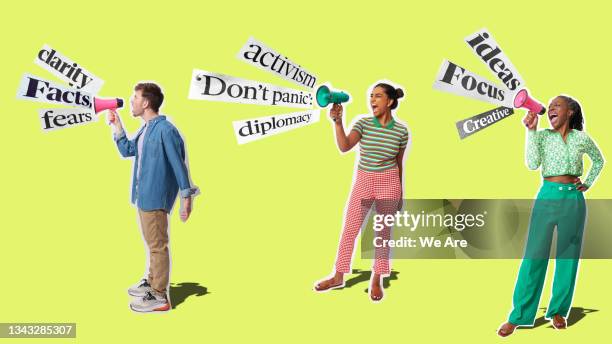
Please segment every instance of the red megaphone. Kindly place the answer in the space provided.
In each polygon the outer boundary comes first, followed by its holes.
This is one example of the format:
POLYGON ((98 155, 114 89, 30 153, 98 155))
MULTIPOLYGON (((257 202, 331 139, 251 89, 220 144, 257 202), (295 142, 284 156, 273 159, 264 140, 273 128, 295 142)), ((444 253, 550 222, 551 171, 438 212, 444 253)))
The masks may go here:
POLYGON ((546 112, 546 108, 541 104, 535 100, 529 97, 528 93, 526 89, 522 89, 515 95, 514 102, 514 108, 524 108, 532 112, 542 115, 546 112))
POLYGON ((122 99, 118 98, 103 99, 101 98, 94 98, 94 110, 96 114, 102 111, 110 109, 114 110, 115 109, 123 107, 124 103, 122 99))

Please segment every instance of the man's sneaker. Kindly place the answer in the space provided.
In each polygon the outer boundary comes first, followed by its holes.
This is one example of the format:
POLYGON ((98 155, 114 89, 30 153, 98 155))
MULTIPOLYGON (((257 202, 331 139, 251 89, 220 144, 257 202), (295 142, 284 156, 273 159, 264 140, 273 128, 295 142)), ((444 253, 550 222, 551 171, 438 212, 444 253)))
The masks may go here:
POLYGON ((149 291, 151 292, 147 292, 145 296, 134 301, 130 303, 130 307, 133 311, 140 312, 162 312, 170 310, 170 305, 165 294, 161 295, 153 291, 149 291))
POLYGON ((128 289, 128 294, 135 297, 143 297, 149 292, 153 290, 149 283, 147 279, 143 279, 136 284, 128 289))

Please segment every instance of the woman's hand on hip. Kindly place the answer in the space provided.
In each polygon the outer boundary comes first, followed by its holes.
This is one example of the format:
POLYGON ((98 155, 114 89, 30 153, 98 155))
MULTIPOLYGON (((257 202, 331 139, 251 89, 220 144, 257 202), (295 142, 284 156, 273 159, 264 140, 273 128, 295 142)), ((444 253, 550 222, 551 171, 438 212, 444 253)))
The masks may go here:
POLYGON ((580 178, 576 177, 576 178, 574 181, 574 185, 576 185, 576 189, 579 191, 584 192, 588 190, 588 186, 584 185, 581 181, 580 178))

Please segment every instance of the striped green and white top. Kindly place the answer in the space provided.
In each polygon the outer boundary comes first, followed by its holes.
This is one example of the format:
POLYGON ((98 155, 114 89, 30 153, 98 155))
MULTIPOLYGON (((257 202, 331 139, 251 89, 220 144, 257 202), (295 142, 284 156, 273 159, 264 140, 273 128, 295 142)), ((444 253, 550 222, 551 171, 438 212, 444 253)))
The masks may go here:
POLYGON ((366 171, 377 172, 386 170, 397 166, 396 158, 400 149, 406 147, 409 139, 409 134, 406 126, 392 119, 384 128, 375 116, 371 116, 360 119, 356 122, 352 129, 361 134, 360 149, 360 158, 358 168, 366 171))

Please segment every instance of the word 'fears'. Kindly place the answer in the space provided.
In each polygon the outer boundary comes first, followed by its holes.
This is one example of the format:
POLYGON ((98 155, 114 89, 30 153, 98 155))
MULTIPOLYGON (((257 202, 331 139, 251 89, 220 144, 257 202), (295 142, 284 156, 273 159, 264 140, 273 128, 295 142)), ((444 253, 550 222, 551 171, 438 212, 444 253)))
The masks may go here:
POLYGON ((43 131, 50 131, 58 129, 62 129, 87 124, 93 122, 97 122, 98 118, 91 110, 69 109, 42 109, 38 111, 43 131))

